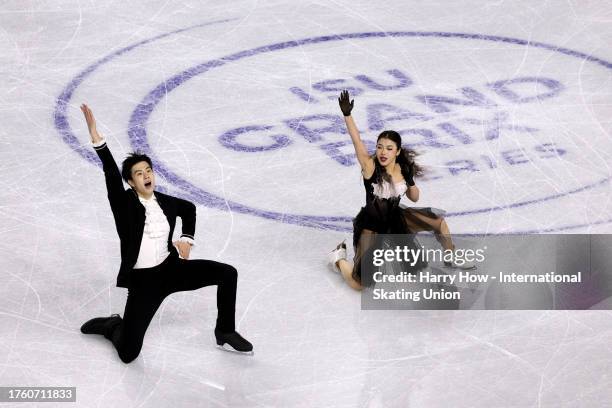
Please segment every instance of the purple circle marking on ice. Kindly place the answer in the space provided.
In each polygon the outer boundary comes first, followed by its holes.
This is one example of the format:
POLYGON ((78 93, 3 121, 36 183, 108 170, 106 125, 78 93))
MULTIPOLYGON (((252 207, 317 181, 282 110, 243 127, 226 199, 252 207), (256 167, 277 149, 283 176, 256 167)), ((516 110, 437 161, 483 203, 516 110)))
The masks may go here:
MULTIPOLYGON (((397 37, 432 37, 490 41, 535 47, 582 59, 612 70, 612 63, 580 52, 539 42, 532 42, 515 38, 465 33, 439 32, 364 32, 314 37, 298 40, 277 43, 235 53, 191 67, 163 82, 146 95, 132 113, 129 124, 128 133, 132 146, 157 159, 147 142, 145 125, 156 105, 170 92, 188 80, 210 70, 248 57, 295 47, 349 39, 359 39, 397 37)), ((156 160, 156 169, 164 178, 184 192, 187 197, 205 206, 259 216, 268 219, 321 229, 347 231, 352 228, 346 226, 353 218, 342 216, 322 216, 289 214, 257 209, 240 203, 228 201, 222 197, 207 192, 188 182, 163 165, 160 160, 156 160)), ((99 165, 97 157, 89 150, 84 150, 72 133, 66 115, 67 106, 75 90, 85 78, 101 65, 126 52, 159 39, 191 29, 230 20, 214 21, 159 35, 124 48, 111 54, 91 65, 71 81, 58 98, 54 114, 55 124, 64 141, 87 160, 99 165)), ((594 183, 562 193, 536 199, 519 202, 504 206, 497 206, 452 213, 448 213, 447 217, 467 215, 520 207, 554 199, 573 194, 607 183, 611 177, 606 177, 594 183)), ((561 227, 554 230, 547 229, 546 232, 551 232, 591 225, 582 224, 561 227)))

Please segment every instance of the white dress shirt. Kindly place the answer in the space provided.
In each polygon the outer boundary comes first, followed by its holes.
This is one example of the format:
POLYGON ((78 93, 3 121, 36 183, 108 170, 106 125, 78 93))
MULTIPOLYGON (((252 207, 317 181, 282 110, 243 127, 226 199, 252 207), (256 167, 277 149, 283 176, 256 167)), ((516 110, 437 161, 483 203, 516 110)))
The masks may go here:
POLYGON ((168 237, 170 230, 170 226, 166 217, 158 203, 154 195, 149 199, 145 199, 139 196, 139 199, 145 208, 146 215, 144 230, 137 261, 133 269, 150 268, 159 265, 169 256, 168 245, 168 237))

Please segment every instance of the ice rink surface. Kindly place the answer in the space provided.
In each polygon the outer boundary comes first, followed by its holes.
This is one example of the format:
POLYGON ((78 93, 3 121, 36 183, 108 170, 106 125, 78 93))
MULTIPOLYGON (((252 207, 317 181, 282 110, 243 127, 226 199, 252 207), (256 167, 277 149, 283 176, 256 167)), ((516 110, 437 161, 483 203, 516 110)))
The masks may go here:
POLYGON ((76 386, 77 402, 57 406, 109 407, 595 407, 612 406, 612 313, 608 310, 571 311, 361 311, 359 294, 347 287, 326 265, 326 255, 342 238, 351 238, 351 219, 363 204, 364 190, 335 98, 341 89, 349 89, 355 97, 354 116, 366 140, 374 141, 382 129, 400 130, 406 144, 420 151, 428 176, 417 180, 424 204, 446 209, 451 232, 609 234, 612 225, 611 178, 612 138, 612 3, 604 1, 458 1, 454 2, 358 1, 302 2, 278 1, 184 2, 5 1, 0 7, 0 180, 1 284, 0 293, 0 386, 76 386), (88 102, 117 161, 136 148, 152 155, 162 190, 197 203, 198 223, 192 258, 215 259, 235 265, 239 271, 237 314, 239 329, 256 347, 250 358, 223 352, 214 348, 215 290, 211 288, 169 296, 155 316, 139 359, 125 366, 105 339, 81 334, 78 327, 88 318, 122 312, 127 290, 114 287, 120 249, 100 169, 78 106, 88 102))

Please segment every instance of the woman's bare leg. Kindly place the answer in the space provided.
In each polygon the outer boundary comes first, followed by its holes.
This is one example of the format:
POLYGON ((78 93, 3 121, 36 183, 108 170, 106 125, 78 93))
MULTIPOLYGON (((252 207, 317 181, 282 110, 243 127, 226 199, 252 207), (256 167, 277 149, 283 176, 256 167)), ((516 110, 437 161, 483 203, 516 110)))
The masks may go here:
POLYGON ((435 232, 437 239, 445 250, 454 250, 455 248, 454 244, 453 244, 450 231, 445 219, 442 218, 439 226, 435 232))
POLYGON ((434 234, 436 239, 445 250, 454 250, 455 247, 452 241, 450 230, 444 218, 440 217, 432 217, 416 212, 411 212, 406 215, 405 220, 409 229, 414 233, 422 231, 432 231, 434 234))
POLYGON ((344 259, 340 259, 336 264, 340 270, 342 276, 348 285, 352 288, 356 290, 362 290, 362 285, 352 277, 353 271, 353 266, 348 260, 344 259))

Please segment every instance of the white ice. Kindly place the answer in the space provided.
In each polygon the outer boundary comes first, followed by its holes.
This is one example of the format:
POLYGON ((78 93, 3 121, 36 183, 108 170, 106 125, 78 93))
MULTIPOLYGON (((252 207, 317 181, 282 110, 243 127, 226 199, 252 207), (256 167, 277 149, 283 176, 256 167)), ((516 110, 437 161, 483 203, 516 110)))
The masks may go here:
POLYGON ((351 240, 350 221, 365 199, 358 166, 350 164, 348 135, 336 132, 306 134, 304 129, 331 126, 334 117, 342 121, 335 97, 346 86, 355 93, 355 117, 365 139, 374 140, 382 127, 402 130, 406 141, 420 144, 420 160, 429 170, 427 179, 417 180, 424 204, 446 209, 451 232, 609 234, 612 220, 610 185, 612 149, 612 4, 604 1, 431 1, 247 1, 168 1, 137 2, 51 1, 7 1, 0 5, 0 271, 0 386, 77 386, 77 407, 219 406, 246 407, 612 407, 612 313, 608 310, 570 311, 361 311, 360 297, 326 266, 326 255, 341 239, 351 240), (230 262, 239 270, 237 317, 240 332, 253 342, 256 355, 249 357, 222 352, 214 348, 215 288, 171 295, 155 315, 138 360, 124 366, 107 340, 78 332, 88 318, 122 312, 127 291, 115 287, 119 247, 100 168, 86 158, 93 153, 78 105, 85 102, 91 107, 117 161, 134 148, 130 118, 145 128, 149 150, 166 176, 160 183, 168 192, 197 201, 198 223, 193 257, 230 262), (423 95, 477 98, 476 106, 425 104, 423 95), (170 79, 213 60, 211 68, 192 77, 178 77, 181 85, 173 89, 170 79), (134 113, 138 106, 154 106, 145 122, 134 113), (221 137, 234 129, 248 127, 252 131, 221 137), (378 32, 378 37, 333 35, 378 32), (155 106, 149 92, 161 86, 155 106), (299 40, 332 36, 309 44, 299 40), (257 151, 276 142, 283 147, 257 151), (73 83, 72 93, 61 95, 73 83))

